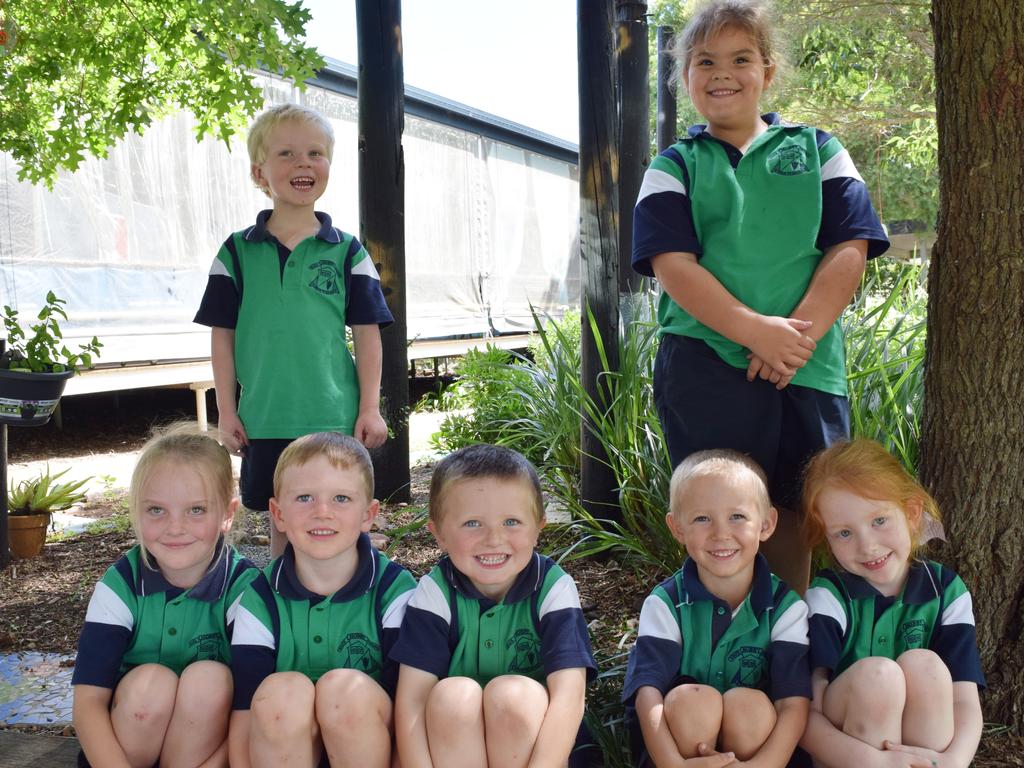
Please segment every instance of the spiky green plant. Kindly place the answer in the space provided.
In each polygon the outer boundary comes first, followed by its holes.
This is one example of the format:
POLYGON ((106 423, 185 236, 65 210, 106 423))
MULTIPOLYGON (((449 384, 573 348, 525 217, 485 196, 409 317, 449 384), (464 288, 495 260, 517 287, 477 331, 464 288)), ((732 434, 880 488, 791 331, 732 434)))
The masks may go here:
POLYGON ((86 493, 80 490, 92 477, 88 477, 79 481, 59 483, 57 481, 68 472, 70 468, 52 475, 48 465, 44 471, 37 478, 21 481, 16 484, 11 481, 8 493, 8 509, 10 515, 33 515, 66 509, 86 499, 86 493))

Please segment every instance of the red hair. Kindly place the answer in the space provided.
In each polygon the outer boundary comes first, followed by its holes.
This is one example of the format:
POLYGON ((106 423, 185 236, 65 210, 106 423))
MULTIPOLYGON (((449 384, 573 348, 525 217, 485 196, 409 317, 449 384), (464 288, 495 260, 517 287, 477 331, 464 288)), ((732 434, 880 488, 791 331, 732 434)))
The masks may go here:
POLYGON ((839 487, 864 498, 896 503, 906 516, 911 535, 913 556, 923 545, 921 535, 924 528, 924 514, 940 521, 939 509, 934 499, 904 468, 900 462, 874 440, 857 439, 852 441, 837 443, 817 454, 808 465, 804 479, 802 498, 803 516, 803 535, 806 543, 813 549, 823 550, 826 539, 825 525, 818 504, 819 496, 827 487, 839 487))

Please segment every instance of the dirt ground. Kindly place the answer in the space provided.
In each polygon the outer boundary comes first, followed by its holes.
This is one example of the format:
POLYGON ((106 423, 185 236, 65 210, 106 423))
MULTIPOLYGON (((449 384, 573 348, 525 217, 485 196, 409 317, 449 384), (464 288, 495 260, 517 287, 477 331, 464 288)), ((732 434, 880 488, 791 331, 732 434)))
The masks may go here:
MULTIPOLYGON (((78 536, 48 544, 40 557, 16 562, 0 574, 0 652, 29 650, 73 653, 92 589, 106 567, 134 542, 130 531, 78 536)), ((153 424, 193 416, 192 392, 147 392, 141 395, 123 395, 116 403, 111 396, 71 398, 65 409, 64 428, 9 429, 9 455, 12 462, 133 450, 140 447, 153 424)), ((658 574, 637 575, 610 559, 574 561, 565 567, 576 579, 590 626, 596 654, 603 665, 622 663, 635 634, 635 620, 650 586, 663 578, 658 574)), ((379 519, 381 532, 392 537, 390 555, 418 576, 426 572, 440 554, 424 527, 398 538, 393 531, 423 516, 431 468, 419 467, 413 471, 412 504, 385 506, 379 519)), ((988 729, 973 765, 983 768, 1024 765, 1024 738, 998 729, 988 729)), ((124 492, 110 492, 92 501, 86 512, 91 518, 112 515, 124 510, 124 492)), ((249 544, 265 532, 265 522, 249 521, 239 540, 249 544)))

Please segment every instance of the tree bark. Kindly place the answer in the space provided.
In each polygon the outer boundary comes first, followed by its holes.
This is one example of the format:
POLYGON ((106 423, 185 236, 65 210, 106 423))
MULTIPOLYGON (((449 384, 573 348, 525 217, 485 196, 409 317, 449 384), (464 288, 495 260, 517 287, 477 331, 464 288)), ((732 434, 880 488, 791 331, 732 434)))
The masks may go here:
POLYGON ((935 46, 940 184, 940 212, 929 278, 928 327, 920 474, 944 511, 951 563, 972 590, 983 665, 990 686, 984 698, 987 720, 1020 726, 1024 696, 1024 525, 1020 515, 1024 494, 1024 92, 1024 17, 1014 0, 932 0, 932 18, 935 46))

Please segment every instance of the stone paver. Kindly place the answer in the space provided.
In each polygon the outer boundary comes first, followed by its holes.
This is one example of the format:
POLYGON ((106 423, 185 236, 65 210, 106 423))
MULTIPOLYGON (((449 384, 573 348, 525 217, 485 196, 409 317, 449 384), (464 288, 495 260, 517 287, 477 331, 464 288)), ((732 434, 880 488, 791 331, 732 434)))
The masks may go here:
POLYGON ((72 703, 71 677, 74 655, 66 654, 27 652, 17 652, 8 654, 0 654, 0 724, 11 725, 63 725, 71 723, 72 703))

